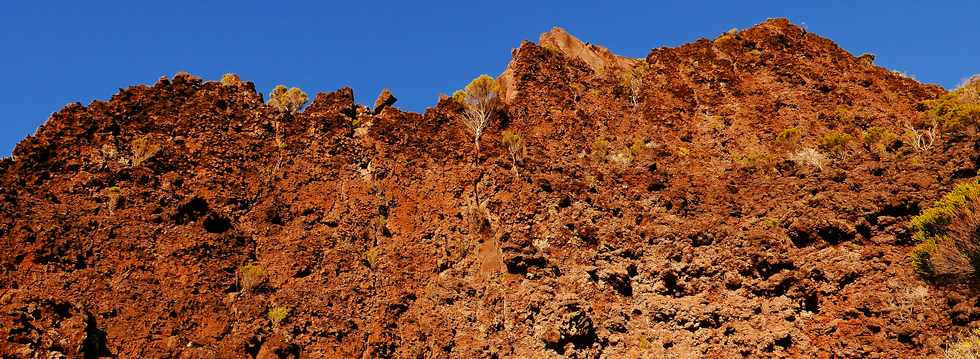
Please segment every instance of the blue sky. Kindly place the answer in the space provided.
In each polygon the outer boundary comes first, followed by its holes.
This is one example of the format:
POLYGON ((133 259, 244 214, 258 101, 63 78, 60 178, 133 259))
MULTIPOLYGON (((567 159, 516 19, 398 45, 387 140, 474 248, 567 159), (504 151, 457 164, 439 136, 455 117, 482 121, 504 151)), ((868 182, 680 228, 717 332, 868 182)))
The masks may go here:
POLYGON ((420 112, 434 103, 440 93, 450 93, 480 73, 499 74, 508 62, 511 49, 557 24, 585 41, 601 44, 624 56, 640 57, 659 46, 676 46, 703 37, 712 38, 733 27, 746 28, 771 17, 784 17, 830 39, 852 53, 874 52, 877 64, 913 75, 921 81, 951 88, 973 73, 980 73, 980 2, 849 1, 845 2, 738 1, 717 2, 687 1, 446 1, 193 1, 32 1, 10 0, 0 8, 0 156, 9 155, 17 141, 30 134, 53 113, 68 103, 107 99, 120 88, 154 82, 161 76, 184 70, 207 79, 217 79, 225 72, 235 72, 266 93, 277 83, 300 87, 312 94, 351 85, 360 103, 370 103, 383 86, 391 88, 401 108, 420 112))

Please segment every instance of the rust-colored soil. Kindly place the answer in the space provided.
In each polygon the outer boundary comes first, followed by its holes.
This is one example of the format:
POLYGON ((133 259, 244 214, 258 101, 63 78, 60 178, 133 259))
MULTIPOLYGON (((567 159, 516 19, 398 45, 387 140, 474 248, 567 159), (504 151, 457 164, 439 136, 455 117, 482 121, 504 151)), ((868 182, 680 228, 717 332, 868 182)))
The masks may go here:
POLYGON ((866 357, 899 358, 938 356, 948 337, 980 320, 977 295, 966 288, 925 283, 909 267, 907 221, 962 179, 976 177, 980 155, 976 133, 945 134, 933 147, 920 151, 898 138, 879 149, 861 142, 861 132, 876 125, 901 134, 904 122, 923 118, 919 102, 945 93, 852 56, 831 42, 780 19, 681 47, 653 49, 645 60, 649 66, 635 107, 614 69, 631 63, 600 48, 549 35, 551 46, 522 43, 505 75, 508 104, 483 138, 479 159, 459 118, 460 106, 446 99, 423 114, 401 112, 384 99, 379 112, 357 105, 349 88, 318 95, 305 111, 285 118, 280 151, 273 122, 282 117, 251 86, 205 82, 186 75, 124 90, 108 101, 66 106, 0 163, 0 351, 4 358, 100 357, 140 358, 357 357, 457 358, 866 357), (798 148, 818 148, 820 139, 832 130, 855 137, 819 169, 791 159, 798 148), (499 135, 506 128, 522 135, 529 150, 516 175, 499 135), (132 156, 139 139, 161 148, 142 163, 132 156), (801 143, 787 145, 776 136, 791 126, 801 131, 801 143), (283 320, 272 320, 269 311, 280 307, 289 311, 283 320), (264 272, 243 282, 246 264, 264 272))

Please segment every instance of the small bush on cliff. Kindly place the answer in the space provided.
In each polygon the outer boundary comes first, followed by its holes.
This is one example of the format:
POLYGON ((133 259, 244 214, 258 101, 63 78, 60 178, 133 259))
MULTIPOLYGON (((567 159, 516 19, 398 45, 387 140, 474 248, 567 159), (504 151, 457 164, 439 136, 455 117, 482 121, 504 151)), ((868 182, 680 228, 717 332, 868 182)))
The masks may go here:
POLYGON ((638 102, 645 76, 649 69, 649 65, 645 60, 633 66, 622 70, 619 76, 621 86, 627 90, 631 105, 635 107, 638 102))
POLYGON ((980 358, 980 328, 974 329, 962 335, 947 347, 944 353, 944 359, 973 359, 980 358))
POLYGON ((508 151, 516 177, 520 178, 518 167, 518 163, 520 163, 526 155, 526 147, 522 138, 519 134, 507 130, 503 132, 501 139, 501 143, 508 151))
POLYGON ((910 221, 909 227, 913 240, 917 242, 910 255, 911 262, 917 273, 927 278, 964 279, 970 277, 976 277, 980 267, 980 228, 980 183, 974 181, 957 185, 952 191, 936 202, 932 208, 927 209, 910 221))
POLYGON ((957 131, 980 123, 980 75, 973 77, 960 87, 955 90, 944 95, 937 99, 922 102, 929 109, 925 112, 930 119, 937 122, 947 131, 957 131))
POLYGON ((869 150, 875 152, 884 152, 887 147, 899 137, 890 130, 886 128, 878 126, 873 126, 863 131, 861 137, 862 141, 869 150))
POLYGON ((776 137, 776 142, 777 146, 787 150, 792 150, 796 148, 800 143, 802 139, 802 132, 798 128, 794 127, 789 127, 779 132, 776 137))
POLYGON ((791 156, 790 159, 794 162, 812 167, 820 171, 824 169, 824 164, 827 160, 826 156, 813 148, 804 148, 791 156))
POLYGON ((264 282, 266 273, 262 266, 255 264, 247 264, 249 265, 244 265, 239 268, 239 286, 245 293, 250 292, 264 282))
POLYGON ((940 134, 939 135, 938 127, 939 123, 934 120, 929 120, 924 123, 917 126, 913 125, 911 121, 904 121, 904 132, 902 136, 903 141, 908 144, 911 148, 917 152, 921 152, 930 149, 935 143, 940 134))
POLYGON ((161 147, 160 145, 147 136, 140 136, 131 141, 131 149, 132 153, 131 164, 137 167, 142 165, 146 161, 150 159, 160 151, 161 147))
POLYGON ((122 192, 119 186, 113 186, 106 189, 105 193, 107 200, 107 206, 110 214, 114 212, 120 205, 122 201, 122 192))
POLYGON ((239 76, 233 73, 227 73, 222 76, 220 81, 222 85, 229 86, 233 86, 233 87, 242 85, 242 81, 239 76))
POLYGON ((487 75, 482 75, 471 81, 463 90, 456 91, 453 95, 453 100, 462 105, 464 109, 464 113, 462 117, 462 121, 465 126, 473 136, 476 149, 478 155, 480 150, 480 137, 489 125, 495 112, 499 109, 501 104, 499 98, 500 88, 498 83, 491 77, 487 75))
POLYGON ((646 143, 643 141, 638 139, 633 141, 628 150, 629 157, 631 162, 639 159, 645 153, 648 148, 646 143))
POLYGON ((278 326, 289 314, 289 309, 281 306, 277 306, 270 308, 267 314, 268 319, 272 322, 273 326, 278 326))
POLYGON ((277 85, 272 92, 268 101, 268 105, 281 112, 290 114, 294 114, 305 105, 308 99, 308 95, 298 88, 294 87, 288 90, 285 85, 277 85))
POLYGON ((610 145, 608 141, 604 139, 597 139, 591 143, 590 147, 592 160, 597 162, 601 162, 605 160, 609 154, 610 150, 610 145))
POLYGON ((852 139, 852 136, 846 133, 835 131, 831 131, 826 133, 821 137, 818 145, 820 149, 839 156, 845 152, 849 143, 852 139))
POLYGON ((772 161, 772 157, 767 153, 757 150, 749 150, 751 151, 733 153, 731 156, 732 161, 740 168, 744 170, 754 170, 767 167, 772 161))

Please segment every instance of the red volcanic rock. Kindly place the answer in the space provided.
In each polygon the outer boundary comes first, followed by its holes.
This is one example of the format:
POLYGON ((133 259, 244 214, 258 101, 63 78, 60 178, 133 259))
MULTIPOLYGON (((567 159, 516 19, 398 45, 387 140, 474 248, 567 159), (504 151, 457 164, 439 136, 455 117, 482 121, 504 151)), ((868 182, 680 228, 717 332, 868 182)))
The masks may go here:
POLYGON ((921 281, 909 266, 908 220, 963 178, 976 175, 976 133, 944 135, 936 146, 918 152, 899 138, 876 148, 855 139, 817 167, 795 155, 800 149, 817 148, 824 133, 843 132, 857 139, 873 125, 901 135, 903 122, 923 118, 919 103, 945 93, 857 58, 827 40, 782 20, 770 20, 754 27, 677 47, 654 49, 642 60, 628 60, 557 29, 517 48, 504 76, 507 104, 483 137, 480 158, 474 158, 472 139, 457 119, 463 109, 447 97, 422 114, 398 111, 384 95, 372 113, 356 103, 350 88, 316 96, 308 108, 276 128, 280 116, 249 86, 226 86, 185 75, 123 90, 107 101, 67 105, 15 148, 14 156, 0 161, 0 354, 6 357, 414 357, 437 358, 508 357, 924 357, 941 355, 941 344, 964 327, 980 325, 974 291, 921 281), (644 60, 647 65, 635 106, 613 68, 644 60), (528 151, 517 177, 499 135, 506 129, 520 135, 528 151), (795 143, 782 143, 779 134, 794 127, 801 134, 795 143))

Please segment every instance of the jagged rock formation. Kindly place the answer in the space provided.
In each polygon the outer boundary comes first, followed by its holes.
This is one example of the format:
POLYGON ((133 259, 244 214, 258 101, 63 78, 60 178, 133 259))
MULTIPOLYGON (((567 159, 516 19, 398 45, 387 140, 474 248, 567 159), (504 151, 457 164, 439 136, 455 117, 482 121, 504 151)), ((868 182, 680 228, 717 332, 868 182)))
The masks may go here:
MULTIPOLYGON (((538 46, 558 52, 568 58, 584 62, 595 73, 600 75, 610 72, 614 73, 635 65, 636 61, 616 55, 604 47, 583 42, 560 27, 554 27, 553 29, 540 35, 538 46)), ((516 83, 513 77, 513 67, 516 63, 512 60, 505 70, 498 78, 504 90, 503 98, 508 102, 516 98, 517 94, 514 87, 516 83)))
POLYGON ((853 57, 831 42, 781 20, 771 20, 746 30, 649 53, 638 103, 632 106, 616 73, 630 62, 557 30, 541 37, 558 51, 527 42, 520 45, 503 79, 509 94, 505 111, 484 137, 479 159, 458 119, 460 106, 446 99, 421 114, 402 112, 388 104, 373 112, 357 104, 350 88, 320 95, 301 113, 285 116, 269 108, 250 83, 226 85, 182 76, 122 91, 109 101, 65 107, 0 163, 0 289, 0 352, 9 357, 83 356, 158 357, 665 357, 801 356, 884 357, 936 356, 947 336, 980 320, 976 295, 968 289, 922 282, 906 262, 910 244, 904 222, 962 178, 977 176, 976 134, 947 135, 932 148, 916 149, 898 137, 878 148, 855 139, 836 148, 822 143, 828 133, 859 135, 872 126, 900 133, 906 122, 924 117, 919 102, 945 93, 853 57), (522 134, 529 150, 517 178, 498 136, 504 128, 522 134), (819 148, 829 156, 821 169, 793 155, 801 148, 819 148), (281 321, 266 315, 275 307, 289 310, 281 321), (796 142, 779 135, 791 127, 800 131, 796 142))

